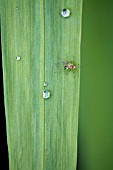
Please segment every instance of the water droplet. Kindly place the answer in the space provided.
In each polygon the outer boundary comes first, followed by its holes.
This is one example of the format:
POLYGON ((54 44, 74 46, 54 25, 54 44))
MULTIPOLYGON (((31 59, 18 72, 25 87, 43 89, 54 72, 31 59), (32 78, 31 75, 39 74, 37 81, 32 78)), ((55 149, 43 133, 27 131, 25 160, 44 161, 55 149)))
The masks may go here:
POLYGON ((70 15, 70 10, 68 9, 64 9, 61 11, 61 15, 64 17, 69 17, 70 15))
POLYGON ((44 87, 48 86, 47 85, 47 82, 44 82, 44 87))
POLYGON ((17 10, 20 8, 16 7, 17 10))
POLYGON ((43 97, 44 99, 48 99, 50 96, 50 91, 48 90, 44 90, 43 93, 43 97))
POLYGON ((18 61, 22 58, 20 56, 16 56, 16 60, 18 61))

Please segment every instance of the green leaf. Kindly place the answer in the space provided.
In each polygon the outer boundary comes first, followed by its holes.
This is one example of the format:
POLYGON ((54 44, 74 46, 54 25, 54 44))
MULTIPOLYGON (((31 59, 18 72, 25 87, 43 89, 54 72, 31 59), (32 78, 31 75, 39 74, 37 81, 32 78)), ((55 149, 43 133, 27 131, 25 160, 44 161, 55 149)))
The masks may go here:
POLYGON ((48 1, 36 0, 22 0, 18 1, 10 0, 2 0, 1 7, 1 19, 2 41, 3 77, 4 75, 4 88, 5 106, 7 129, 7 136, 9 156, 10 170, 41 170, 45 169, 52 170, 76 170, 77 150, 78 115, 79 105, 80 73, 80 69, 75 70, 73 75, 72 71, 65 75, 64 62, 69 62, 73 61, 78 64, 80 64, 80 53, 81 31, 82 0, 59 1, 52 0, 48 1), (44 89, 49 89, 51 94, 50 99, 43 99, 43 93, 44 89), (61 11, 67 8, 71 12, 69 17, 65 18, 61 15, 61 11), (45 80, 48 84, 46 88, 43 85, 45 80), (20 57, 18 61, 16 56, 20 57))

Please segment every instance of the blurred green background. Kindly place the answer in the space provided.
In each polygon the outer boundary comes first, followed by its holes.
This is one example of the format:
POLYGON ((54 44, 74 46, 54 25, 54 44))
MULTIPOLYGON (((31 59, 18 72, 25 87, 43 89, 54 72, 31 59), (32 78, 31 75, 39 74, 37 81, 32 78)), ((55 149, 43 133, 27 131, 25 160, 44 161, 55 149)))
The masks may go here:
POLYGON ((88 65, 81 67, 81 87, 80 102, 79 123, 78 146, 78 170, 113 170, 113 0, 84 0, 83 5, 83 13, 82 30, 81 61, 81 65, 88 64, 88 65))

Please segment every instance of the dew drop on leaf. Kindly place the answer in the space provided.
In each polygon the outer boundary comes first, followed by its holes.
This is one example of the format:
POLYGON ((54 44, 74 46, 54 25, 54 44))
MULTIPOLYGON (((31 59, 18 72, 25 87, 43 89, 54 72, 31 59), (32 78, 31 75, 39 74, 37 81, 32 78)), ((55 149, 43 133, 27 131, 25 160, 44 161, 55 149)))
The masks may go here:
POLYGON ((47 82, 44 82, 44 87, 48 86, 47 85, 47 82))
POLYGON ((61 11, 61 15, 64 17, 69 17, 70 15, 70 10, 68 9, 64 9, 61 11))
POLYGON ((16 60, 18 61, 22 58, 20 56, 16 56, 16 60))
POLYGON ((43 98, 46 99, 50 98, 50 91, 48 90, 44 90, 43 93, 43 98))

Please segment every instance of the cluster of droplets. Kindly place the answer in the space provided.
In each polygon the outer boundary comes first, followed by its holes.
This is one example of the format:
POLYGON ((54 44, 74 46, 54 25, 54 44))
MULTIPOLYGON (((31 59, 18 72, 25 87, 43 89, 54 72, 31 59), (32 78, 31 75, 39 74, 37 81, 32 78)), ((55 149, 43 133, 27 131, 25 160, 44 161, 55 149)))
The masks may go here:
MULTIPOLYGON (((69 17, 70 15, 70 10, 68 9, 64 9, 61 11, 61 15, 65 18, 69 17)), ((46 99, 50 98, 50 92, 47 88, 47 90, 44 90, 43 93, 43 98, 46 99)), ((16 60, 19 61, 21 60, 21 57, 20 56, 16 56, 16 60)), ((49 84, 47 82, 44 82, 44 87, 45 87, 49 84)), ((19 9, 17 5, 16 9, 18 10, 19 9)))
MULTIPOLYGON (((44 90, 43 93, 43 98, 46 99, 50 98, 50 92, 47 88, 47 90, 44 90)), ((44 87, 45 87, 49 84, 47 82, 44 82, 44 87)))

